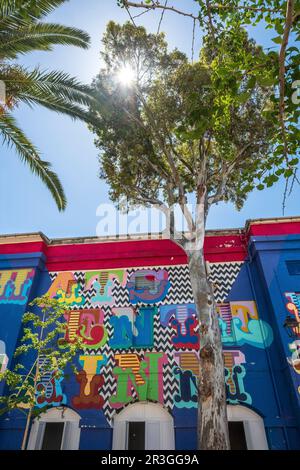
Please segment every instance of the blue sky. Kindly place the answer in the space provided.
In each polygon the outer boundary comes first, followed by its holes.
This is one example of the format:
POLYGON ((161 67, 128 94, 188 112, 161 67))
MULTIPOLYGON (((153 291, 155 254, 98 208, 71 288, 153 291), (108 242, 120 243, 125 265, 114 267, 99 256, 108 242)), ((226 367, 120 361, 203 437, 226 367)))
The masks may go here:
MULTIPOLYGON (((50 238, 84 236, 96 236, 96 228, 99 221, 96 211, 99 204, 108 202, 108 187, 98 178, 99 166, 97 160, 97 150, 93 144, 93 136, 88 130, 85 124, 73 121, 68 118, 38 107, 31 109, 25 106, 21 106, 14 112, 18 122, 42 153, 44 159, 52 163, 64 186, 69 205, 64 213, 59 213, 48 191, 36 176, 31 174, 28 168, 22 164, 13 150, 2 145, 1 150, 0 191, 0 234, 42 231, 50 238)), ((116 0, 70 0, 47 18, 49 20, 79 27, 87 31, 91 37, 91 47, 87 52, 74 47, 57 47, 51 52, 32 53, 19 59, 19 63, 31 68, 38 65, 45 69, 61 69, 77 77, 83 82, 89 83, 98 72, 100 67, 101 38, 109 19, 122 23, 129 19, 126 11, 118 7, 116 0)), ((208 221, 208 229, 218 228, 243 227, 247 218, 282 217, 282 201, 284 189, 284 180, 264 192, 254 191, 249 197, 243 209, 239 212, 230 204, 220 204, 212 209, 208 221)), ((190 19, 181 17, 171 12, 165 15, 162 27, 170 47, 177 47, 191 56, 192 30, 192 23, 190 19)), ((152 32, 156 32, 160 14, 150 11, 136 20, 137 24, 142 24, 152 32)), ((285 216, 299 215, 300 188, 295 186, 294 192, 287 202, 285 216)), ((270 32, 262 28, 249 31, 254 38, 266 47, 275 46, 270 40, 270 32)), ((193 0, 173 0, 172 4, 179 7, 197 11, 193 0)), ((195 47, 198 51, 201 43, 201 32, 197 29, 195 47)))

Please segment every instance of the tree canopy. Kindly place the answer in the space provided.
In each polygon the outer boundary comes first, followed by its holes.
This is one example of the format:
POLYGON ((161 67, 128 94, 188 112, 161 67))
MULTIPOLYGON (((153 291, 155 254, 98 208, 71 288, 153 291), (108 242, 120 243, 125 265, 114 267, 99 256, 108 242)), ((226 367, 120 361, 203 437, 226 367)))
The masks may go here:
MULTIPOLYGON (((266 47, 266 54, 274 63, 274 67, 268 70, 269 60, 264 64, 258 62, 251 64, 258 74, 262 71, 262 79, 274 88, 271 99, 277 104, 274 108, 272 117, 274 124, 277 124, 274 134, 276 133, 277 147, 274 153, 279 164, 282 158, 286 160, 287 166, 285 174, 286 180, 286 188, 283 203, 283 211, 287 193, 293 189, 295 181, 299 182, 297 175, 297 168, 299 161, 299 146, 300 138, 299 121, 300 113, 299 106, 300 98, 299 94, 300 86, 300 54, 299 50, 300 32, 300 5, 299 0, 269 0, 265 1, 243 0, 229 0, 222 2, 216 2, 209 0, 192 0, 179 7, 173 6, 171 1, 147 0, 143 2, 134 2, 126 0, 118 0, 119 5, 126 8, 132 20, 137 16, 132 12, 136 8, 142 8, 144 13, 152 11, 160 12, 159 28, 160 28, 164 13, 184 15, 194 22, 193 31, 195 31, 195 24, 199 24, 203 31, 215 47, 219 48, 219 37, 221 32, 227 31, 233 31, 237 28, 251 26, 255 37, 256 26, 270 30, 274 47, 266 47), (192 8, 196 3, 198 7, 197 13, 192 13, 192 8)), ((244 66, 248 66, 249 56, 245 56, 244 66)), ((260 190, 265 186, 260 185, 260 190)), ((266 185, 270 183, 268 178, 266 185)))
POLYGON ((96 144, 100 151, 100 176, 109 183, 111 200, 117 201, 124 195, 131 204, 157 204, 161 207, 178 203, 183 206, 187 201, 187 195, 193 193, 199 204, 205 193, 205 213, 211 204, 221 201, 233 201, 239 209, 251 190, 264 182, 270 187, 278 178, 278 174, 287 170, 284 158, 279 169, 275 154, 277 142, 274 138, 274 125, 270 117, 274 111, 275 102, 270 99, 272 91, 267 78, 275 66, 274 60, 249 38, 242 28, 227 32, 223 31, 218 38, 220 49, 216 49, 207 38, 197 62, 191 64, 184 54, 177 50, 169 52, 163 34, 156 35, 148 34, 143 27, 136 27, 128 22, 123 27, 110 21, 103 39, 104 48, 103 57, 105 65, 92 85, 102 101, 101 116, 94 107, 93 112, 101 124, 92 128, 96 135, 96 144), (118 82, 118 71, 124 64, 129 65, 136 76, 130 87, 118 82), (253 67, 253 63, 267 65, 265 74, 253 67), (246 56, 248 60, 246 69, 243 65, 246 56))

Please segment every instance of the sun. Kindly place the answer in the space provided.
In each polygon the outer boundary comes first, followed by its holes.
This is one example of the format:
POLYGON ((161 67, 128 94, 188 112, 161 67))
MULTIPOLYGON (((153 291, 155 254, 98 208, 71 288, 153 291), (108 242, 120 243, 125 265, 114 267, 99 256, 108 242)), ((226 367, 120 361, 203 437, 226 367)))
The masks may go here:
POLYGON ((133 82, 135 78, 135 74, 133 68, 129 65, 128 64, 121 67, 117 74, 117 78, 120 83, 126 86, 130 86, 133 82))

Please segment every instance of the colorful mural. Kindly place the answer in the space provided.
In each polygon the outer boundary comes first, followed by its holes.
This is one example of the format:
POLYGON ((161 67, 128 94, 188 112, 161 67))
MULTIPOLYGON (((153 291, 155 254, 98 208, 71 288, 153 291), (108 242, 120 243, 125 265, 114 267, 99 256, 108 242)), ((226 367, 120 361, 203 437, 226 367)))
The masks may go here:
POLYGON ((258 314, 255 302, 251 301, 239 301, 219 304, 217 308, 219 316, 219 320, 221 331, 223 346, 242 346, 247 344, 263 349, 270 346, 273 340, 273 333, 272 329, 268 323, 258 318, 258 314))
POLYGON ((113 305, 115 302, 112 292, 113 286, 115 282, 118 282, 122 287, 126 285, 127 275, 126 270, 107 270, 109 271, 93 272, 87 272, 85 275, 85 291, 89 291, 92 287, 95 291, 95 295, 91 296, 90 301, 93 306, 102 305, 113 305))
POLYGON ((106 329, 103 324, 104 318, 104 312, 100 309, 83 309, 81 310, 73 310, 65 312, 65 317, 67 321, 65 339, 63 340, 71 343, 74 342, 76 337, 78 336, 83 339, 83 344, 86 349, 91 350, 99 348, 106 343, 108 334, 106 329))
POLYGON ((110 346, 114 349, 124 349, 132 347, 139 348, 153 347, 153 329, 154 315, 156 312, 156 307, 141 307, 138 309, 131 307, 116 307, 112 309, 112 315, 109 320, 113 330, 113 335, 109 342, 110 346))
POLYGON ((166 269, 161 269, 157 271, 153 270, 138 270, 132 273, 127 283, 127 287, 129 294, 129 299, 132 304, 135 304, 139 302, 142 302, 150 304, 158 302, 165 298, 170 287, 170 283, 168 279, 168 273, 166 269))
POLYGON ((36 387, 36 407, 41 408, 48 406, 60 406, 67 403, 67 399, 66 395, 62 393, 62 387, 61 385, 64 377, 61 371, 57 370, 50 370, 49 368, 50 366, 49 361, 46 356, 41 356, 39 359, 39 369, 41 373, 41 378, 36 387))
POLYGON ((160 307, 160 321, 163 326, 170 324, 175 331, 176 332, 172 338, 172 341, 175 349, 199 349, 199 337, 197 333, 198 325, 197 313, 194 304, 187 304, 185 305, 165 305, 160 307))
MULTIPOLYGON (((284 294, 288 302, 286 305, 287 310, 297 322, 294 327, 291 327, 295 340, 287 345, 291 353, 291 356, 287 358, 288 362, 292 368, 295 373, 300 375, 300 293, 296 292, 288 292, 284 294)), ((297 377, 297 382, 299 382, 298 391, 299 393, 300 382, 300 378, 297 377)))
POLYGON ((246 363, 245 356, 240 350, 224 350, 225 379, 227 399, 230 404, 234 404, 243 403, 251 404, 252 400, 251 396, 245 392, 244 378, 246 374, 245 366, 241 365, 246 363))
MULTIPOLYGON (((199 371, 199 346, 198 323, 185 253, 180 247, 169 240, 102 240, 51 243, 44 237, 36 235, 18 238, 11 243, 5 237, 0 240, 1 263, 0 278, 0 370, 4 371, 22 335, 22 317, 28 308, 28 300, 46 293, 59 300, 65 311, 65 331, 61 343, 74 341, 79 336, 83 342, 82 350, 75 359, 78 368, 75 375, 69 366, 64 373, 41 362, 42 375, 36 388, 36 407, 43 412, 63 405, 76 411, 80 418, 80 450, 110 450, 114 439, 114 418, 128 406, 138 402, 159 403, 172 415, 176 432, 176 449, 195 450, 197 445, 197 419, 199 371)), ((227 401, 243 416, 242 406, 263 417, 269 447, 273 449, 299 449, 300 423, 297 409, 300 405, 300 294, 299 286, 300 261, 300 220, 293 222, 249 222, 244 231, 228 233, 212 232, 206 237, 204 249, 214 293, 223 346, 227 401), (284 323, 287 316, 297 321, 288 327, 284 323), (282 286, 288 286, 288 292, 282 291, 282 286), (282 308, 283 299, 287 309, 282 308)), ((24 416, 17 411, 0 422, 0 449, 19 449, 22 436, 20 421, 24 416)), ((25 392, 19 408, 29 409, 29 396, 25 392)), ((32 358, 27 354, 26 368, 30 370, 32 358)), ((0 384, 1 394, 5 393, 4 381, 0 384)))
MULTIPOLYGON (((195 306, 191 301, 191 294, 188 285, 186 291, 182 296, 182 286, 172 279, 172 269, 132 269, 95 272, 58 273, 52 275, 53 282, 48 292, 59 299, 65 299, 66 311, 66 332, 64 340, 72 342, 78 334, 84 340, 84 355, 80 355, 79 362, 82 368, 76 377, 79 388, 78 394, 72 397, 72 406, 81 409, 102 409, 110 424, 115 411, 134 401, 152 400, 172 407, 189 409, 197 408, 197 393, 199 369, 198 353, 199 348, 198 322, 195 306), (182 303, 183 296, 186 301, 182 303)), ((237 301, 218 304, 218 312, 224 350, 226 392, 229 404, 252 403, 252 397, 246 390, 246 356, 238 347, 245 345, 260 349, 267 347, 272 343, 273 335, 271 327, 259 318, 255 302, 251 301, 237 301)))
POLYGON ((104 400, 101 394, 101 389, 104 383, 104 377, 100 374, 102 366, 106 363, 106 357, 103 355, 83 355, 79 357, 79 362, 83 369, 77 374, 76 379, 80 387, 79 394, 72 398, 72 403, 75 408, 83 409, 96 408, 103 408, 104 400))
POLYGON ((163 390, 163 365, 167 362, 166 354, 157 352, 145 352, 143 361, 138 354, 119 354, 115 355, 115 360, 118 365, 111 371, 117 380, 117 390, 115 395, 110 398, 110 403, 113 408, 121 408, 133 400, 131 389, 132 386, 136 392, 139 401, 144 401, 149 400, 164 403, 163 390))
POLYGON ((34 269, 22 269, 20 270, 6 270, 0 271, 0 304, 12 304, 23 305, 27 303, 30 289, 31 288, 34 275, 34 269))

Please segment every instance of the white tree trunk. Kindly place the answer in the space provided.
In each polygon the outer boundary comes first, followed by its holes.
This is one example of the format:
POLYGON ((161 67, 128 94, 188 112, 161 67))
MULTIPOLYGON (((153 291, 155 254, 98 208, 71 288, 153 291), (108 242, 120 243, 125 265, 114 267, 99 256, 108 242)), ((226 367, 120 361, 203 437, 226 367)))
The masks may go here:
POLYGON ((198 391, 198 448, 201 450, 223 450, 230 449, 226 405, 226 397, 224 373, 224 363, 220 331, 216 309, 216 303, 214 299, 212 289, 208 279, 204 257, 203 248, 193 250, 187 250, 189 269, 191 282, 195 304, 200 324, 199 332, 200 334, 200 369, 198 391))

